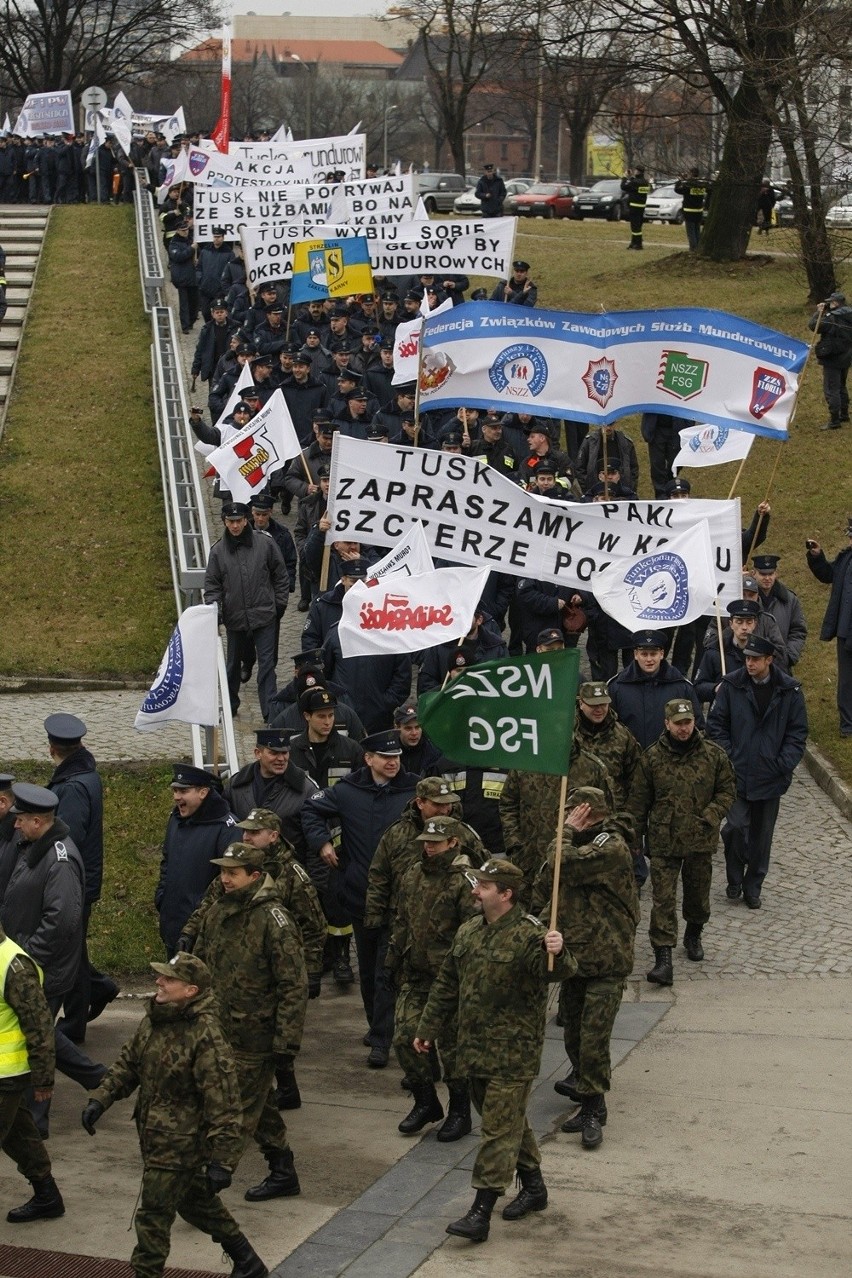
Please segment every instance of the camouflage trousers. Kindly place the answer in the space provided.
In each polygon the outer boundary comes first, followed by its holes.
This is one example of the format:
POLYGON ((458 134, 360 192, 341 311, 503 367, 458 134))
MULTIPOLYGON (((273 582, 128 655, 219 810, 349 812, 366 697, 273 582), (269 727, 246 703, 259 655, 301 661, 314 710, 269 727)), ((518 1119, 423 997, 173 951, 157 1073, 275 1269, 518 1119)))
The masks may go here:
POLYGON ((511 1081, 470 1076, 468 1080, 471 1100, 481 1119, 481 1136, 472 1175, 472 1184, 475 1189, 490 1189, 502 1194, 512 1182, 516 1169, 530 1169, 540 1166, 541 1158, 537 1143, 526 1118, 526 1108, 533 1080, 511 1081))
POLYGON ((191 1225, 219 1242, 225 1239, 237 1239, 242 1235, 239 1225, 217 1196, 212 1194, 202 1170, 178 1170, 146 1167, 143 1172, 140 1200, 135 1215, 137 1242, 131 1257, 131 1267, 136 1278, 162 1278, 170 1248, 170 1231, 177 1213, 191 1225))
POLYGON ((242 1102, 242 1118, 244 1134, 243 1154, 252 1136, 266 1157, 282 1152, 288 1148, 287 1129, 275 1102, 275 1069, 273 1059, 269 1056, 252 1055, 234 1052, 242 1102))
POLYGON ((650 943, 654 948, 675 946, 678 938, 677 915, 677 887, 679 876, 683 884, 682 916, 686 923, 702 926, 710 919, 710 890, 712 878, 712 857, 708 855, 693 855, 683 858, 651 857, 652 907, 649 932, 650 943))
MULTIPOLYGON (((400 1065, 407 1078, 422 1084, 431 1083, 433 1078, 430 1057, 415 1052, 412 1042, 429 995, 428 987, 404 984, 396 997, 393 1045, 400 1065)), ((445 1028, 437 1042, 437 1047, 443 1069, 444 1081, 448 1083, 456 1081, 456 1050, 457 1028, 455 1018, 445 1028)))
POLYGON ((16 1163, 19 1172, 29 1180, 42 1179, 50 1174, 51 1164, 44 1144, 26 1102, 26 1093, 21 1090, 0 1091, 0 1147, 6 1155, 16 1163))
POLYGON ((576 1089, 581 1094, 603 1094, 610 1089, 611 1070, 610 1043, 613 1026, 621 1001, 625 983, 622 977, 589 978, 576 976, 562 982, 560 989, 559 1010, 564 1027, 564 1039, 566 1051, 577 1078, 576 1089))

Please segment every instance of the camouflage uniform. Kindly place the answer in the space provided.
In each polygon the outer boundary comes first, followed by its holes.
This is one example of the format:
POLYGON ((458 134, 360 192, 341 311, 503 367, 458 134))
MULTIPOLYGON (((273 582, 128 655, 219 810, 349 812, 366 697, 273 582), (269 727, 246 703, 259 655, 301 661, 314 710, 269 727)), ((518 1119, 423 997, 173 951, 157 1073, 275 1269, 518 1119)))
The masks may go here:
POLYGON ((649 933, 653 948, 675 946, 677 939, 677 878, 683 881, 682 915, 686 923, 700 928, 709 920, 713 854, 717 846, 721 822, 736 798, 736 784, 733 769, 725 752, 695 729, 684 750, 666 732, 644 752, 631 789, 629 808, 638 829, 647 828, 647 841, 651 864, 653 903, 649 933))
POLYGON ((434 1040, 454 1017, 458 1016, 457 1069, 468 1078, 472 1101, 482 1117, 482 1131, 471 1183, 477 1189, 505 1192, 517 1169, 537 1169, 542 1159, 525 1114, 528 1097, 540 1064, 545 1029, 547 982, 567 979, 577 968, 567 948, 555 958, 553 972, 549 972, 543 943, 545 927, 515 904, 505 915, 489 925, 481 915, 460 926, 451 950, 434 982, 416 1033, 419 1039, 434 1040))
MULTIPOLYGON (((507 857, 524 870, 527 885, 531 884, 554 839, 558 818, 561 777, 511 770, 507 777, 500 800, 500 811, 507 857)), ((606 768, 596 755, 586 750, 575 737, 572 742, 568 771, 568 790, 585 785, 603 790, 610 804, 614 805, 613 785, 606 768)), ((529 902, 529 886, 523 900, 529 902)))
MULTIPOLYGON (((273 879, 279 899, 298 926, 302 938, 307 972, 321 974, 323 952, 326 934, 326 923, 317 894, 308 874, 296 858, 294 848, 285 840, 280 840, 265 851, 263 870, 273 879)), ((181 935, 194 941, 200 930, 203 920, 211 906, 225 897, 221 879, 217 876, 211 883, 199 906, 181 930, 181 935)))
POLYGON ((610 777, 616 810, 622 810, 629 794, 632 778, 642 753, 640 745, 628 728, 619 721, 611 708, 600 726, 588 721, 578 707, 574 723, 575 736, 582 751, 592 755, 604 765, 610 777))
POLYGON ((149 1003, 147 1014, 90 1099, 106 1108, 140 1088, 135 1112, 144 1167, 140 1199, 135 1215, 137 1242, 130 1260, 136 1278, 161 1278, 169 1249, 170 1230, 176 1214, 217 1241, 236 1241, 242 1237, 238 1224, 208 1185, 203 1168, 212 1160, 231 1170, 237 1165, 243 1142, 238 1081, 234 1056, 218 1022, 212 994, 208 990, 184 1005, 149 1003))
MULTIPOLYGON (((412 800, 399 818, 382 835, 369 868, 364 924, 368 929, 392 926, 395 918, 400 885, 406 872, 420 858, 421 848, 416 838, 423 833, 424 822, 417 804, 412 800)), ((459 827, 459 854, 466 856, 472 866, 481 866, 487 858, 488 854, 479 836, 473 828, 458 818, 459 807, 456 803, 452 811, 459 827)))
MULTIPOLYGON (((395 1013, 394 1047, 401 1067, 409 1079, 431 1082, 432 1076, 429 1059, 415 1051, 412 1042, 433 982, 452 944, 459 926, 477 912, 466 871, 469 867, 467 860, 459 857, 457 847, 431 858, 424 855, 406 871, 399 889, 396 915, 386 956, 386 966, 394 975, 398 992, 395 1013)), ((456 1066, 456 1021, 452 1017, 444 1027, 439 1041, 446 1083, 459 1081, 456 1066)))
MULTIPOLYGON (((568 828, 564 832, 556 925, 578 966, 576 975, 563 982, 560 992, 560 1013, 564 1026, 565 1049, 576 1076, 575 1090, 582 1095, 599 1095, 609 1090, 611 1073, 610 1044, 613 1025, 621 1002, 626 978, 632 970, 635 934, 640 915, 632 855, 625 834, 630 835, 632 827, 612 816, 582 833, 568 828)), ((533 910, 545 914, 549 913, 556 841, 536 879, 533 892, 533 910)))
POLYGON ((307 1003, 307 976, 299 930, 281 903, 275 882, 268 876, 226 894, 206 912, 193 952, 209 966, 224 1032, 234 1052, 239 1070, 245 1140, 253 1136, 268 1159, 289 1150, 286 1127, 269 1094, 274 1080, 275 1056, 293 1056, 299 1051, 307 1003))
POLYGON ((12 959, 6 974, 5 988, 0 996, 15 1015, 25 1039, 29 1070, 23 1074, 3 1077, 0 1081, 0 1143, 5 1154, 16 1163, 21 1174, 31 1181, 42 1180, 51 1175, 51 1161, 26 1102, 27 1088, 45 1089, 53 1087, 55 1060, 55 1041, 53 1021, 42 987, 39 969, 33 960, 22 952, 12 959))

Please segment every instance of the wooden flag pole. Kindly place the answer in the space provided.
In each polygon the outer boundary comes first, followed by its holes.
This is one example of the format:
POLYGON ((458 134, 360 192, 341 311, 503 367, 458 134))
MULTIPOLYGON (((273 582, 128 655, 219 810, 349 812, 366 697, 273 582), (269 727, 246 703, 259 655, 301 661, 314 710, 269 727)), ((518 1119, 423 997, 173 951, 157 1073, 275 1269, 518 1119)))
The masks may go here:
POLYGON ((732 499, 736 488, 740 479, 746 462, 748 458, 748 453, 741 461, 735 476, 730 490, 728 496, 728 500, 732 499))
POLYGON ((727 674, 723 644, 723 632, 719 598, 717 596, 715 600, 715 606, 721 666, 721 672, 723 677, 727 674))
MULTIPOLYGON (((774 481, 784 446, 786 441, 781 440, 779 444, 778 450, 773 468, 771 472, 763 502, 768 503, 774 481)), ((765 512, 758 510, 758 519, 756 525, 754 534, 748 556, 748 562, 750 562, 755 548, 762 524, 765 512)))
MULTIPOLYGON (((561 778, 557 830, 556 834, 555 857, 553 869, 553 879, 549 926, 549 931, 556 930, 563 839, 568 777, 565 773, 561 778)), ((548 971, 553 971, 554 965, 554 954, 548 953, 548 971)))
POLYGON ((421 327, 418 337, 418 356, 417 375, 415 388, 414 421, 414 431, 413 446, 417 448, 419 443, 420 423, 420 392, 423 354, 422 329, 422 321, 421 327))

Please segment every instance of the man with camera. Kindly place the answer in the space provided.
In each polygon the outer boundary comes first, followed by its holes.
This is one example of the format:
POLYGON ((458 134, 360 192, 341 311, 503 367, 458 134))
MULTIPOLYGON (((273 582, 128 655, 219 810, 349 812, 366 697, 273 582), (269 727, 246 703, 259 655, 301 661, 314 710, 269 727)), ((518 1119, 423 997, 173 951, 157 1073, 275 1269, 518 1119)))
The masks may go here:
POLYGON ((852 363, 852 308, 847 306, 845 294, 835 291, 819 306, 809 322, 809 329, 818 333, 819 337, 815 347, 815 353, 823 371, 823 391, 831 418, 821 429, 834 430, 849 422, 849 397, 846 384, 849 368, 852 363))

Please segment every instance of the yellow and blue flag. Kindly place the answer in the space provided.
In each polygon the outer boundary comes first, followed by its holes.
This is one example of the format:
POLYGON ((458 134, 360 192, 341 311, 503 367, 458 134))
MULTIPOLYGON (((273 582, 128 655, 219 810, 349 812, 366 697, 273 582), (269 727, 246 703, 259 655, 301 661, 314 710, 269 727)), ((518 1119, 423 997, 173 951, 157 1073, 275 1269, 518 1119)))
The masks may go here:
POLYGON ((302 241, 295 243, 290 298, 292 304, 330 297, 346 296, 373 292, 373 284, 368 239, 359 236, 350 238, 302 241))

